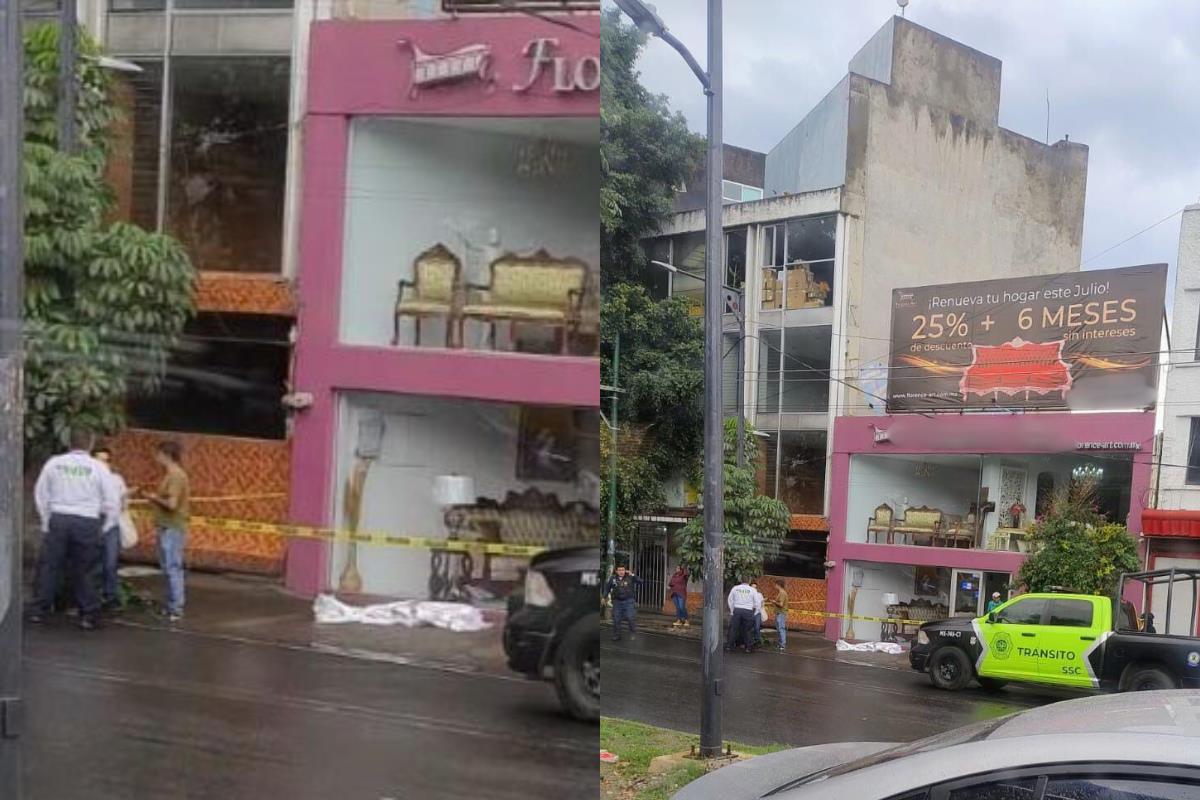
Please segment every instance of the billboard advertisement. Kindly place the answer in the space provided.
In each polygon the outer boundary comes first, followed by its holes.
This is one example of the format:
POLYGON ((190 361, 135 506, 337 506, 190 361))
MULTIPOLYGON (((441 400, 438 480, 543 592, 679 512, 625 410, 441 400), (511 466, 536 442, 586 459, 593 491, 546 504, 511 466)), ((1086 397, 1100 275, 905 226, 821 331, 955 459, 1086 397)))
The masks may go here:
POLYGON ((1055 409, 1086 410, 1148 408, 1156 402, 1167 265, 1154 264, 1132 267, 899 289, 892 293, 892 330, 887 403, 889 413, 997 409, 1055 409))

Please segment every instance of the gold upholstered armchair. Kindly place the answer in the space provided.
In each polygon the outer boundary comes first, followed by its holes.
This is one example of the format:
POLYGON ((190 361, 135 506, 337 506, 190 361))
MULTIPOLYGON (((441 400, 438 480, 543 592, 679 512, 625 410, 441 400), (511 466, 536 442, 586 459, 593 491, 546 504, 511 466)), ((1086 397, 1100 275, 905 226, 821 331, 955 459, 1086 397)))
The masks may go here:
POLYGON ((456 295, 458 291, 461 272, 461 261, 443 244, 439 243, 421 253, 414 261, 413 280, 403 279, 399 281, 397 301, 394 316, 394 333, 392 344, 398 346, 400 338, 400 325, 402 317, 412 317, 415 321, 415 345, 420 346, 422 320, 427 317, 442 317, 446 319, 446 344, 450 346, 455 315, 456 295))

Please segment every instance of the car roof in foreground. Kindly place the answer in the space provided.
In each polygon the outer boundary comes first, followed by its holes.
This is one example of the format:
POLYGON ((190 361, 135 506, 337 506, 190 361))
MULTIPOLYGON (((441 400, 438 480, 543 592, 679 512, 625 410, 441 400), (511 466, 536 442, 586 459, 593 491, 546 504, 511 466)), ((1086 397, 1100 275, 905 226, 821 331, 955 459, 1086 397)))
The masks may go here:
POLYGON ((1057 703, 958 730, 964 735, 957 737, 953 731, 886 751, 834 768, 822 779, 785 784, 769 796, 775 800, 833 798, 880 798, 971 775, 1035 766, 1078 763, 1178 764, 1200 766, 1200 691, 1174 690, 1088 697, 1057 703))

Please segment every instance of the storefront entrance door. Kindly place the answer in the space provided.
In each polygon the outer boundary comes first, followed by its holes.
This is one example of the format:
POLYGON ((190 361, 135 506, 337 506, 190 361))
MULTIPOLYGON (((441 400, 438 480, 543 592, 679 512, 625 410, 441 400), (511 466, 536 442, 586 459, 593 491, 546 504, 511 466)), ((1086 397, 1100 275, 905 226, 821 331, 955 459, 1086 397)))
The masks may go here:
POLYGON ((953 616, 967 616, 974 617, 979 616, 982 587, 982 574, 977 571, 955 569, 952 576, 952 585, 951 612, 953 616))

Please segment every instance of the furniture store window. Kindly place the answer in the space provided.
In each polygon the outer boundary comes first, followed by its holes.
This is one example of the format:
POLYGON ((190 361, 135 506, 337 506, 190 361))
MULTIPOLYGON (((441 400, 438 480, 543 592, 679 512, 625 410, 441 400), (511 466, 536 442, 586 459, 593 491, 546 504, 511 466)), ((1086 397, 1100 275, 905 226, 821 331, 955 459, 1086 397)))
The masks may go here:
POLYGON ((1195 417, 1190 419, 1189 441, 1187 455, 1186 484, 1200 484, 1200 418, 1195 417))
POLYGON ((724 238, 725 243, 724 274, 725 284, 735 289, 744 289, 746 277, 746 263, 748 228, 739 228, 726 232, 724 238))
MULTIPOLYGON (((553 548, 599 542, 599 416, 595 409, 497 403, 451 398, 356 392, 341 396, 336 448, 335 520, 338 526, 439 539, 451 538, 553 548)), ((349 563, 361 574, 364 592, 377 595, 465 599, 503 596, 517 586, 528 559, 476 556, 468 559, 422 550, 392 547, 337 548, 332 556, 330 580, 336 586, 349 563)))
POLYGON ((185 243, 198 269, 241 272, 278 272, 281 268, 281 242, 286 164, 290 64, 287 58, 267 57, 225 58, 209 57, 179 58, 172 63, 170 155, 167 231, 185 243))
POLYGON ((426 118, 357 118, 352 123, 346 191, 346 216, 341 303, 341 339, 357 345, 459 348, 546 354, 594 355, 598 341, 599 185, 599 121, 595 118, 426 118))
POLYGON ((778 310, 786 306, 787 310, 829 307, 834 302, 832 293, 836 247, 836 214, 817 217, 800 218, 763 227, 762 267, 763 277, 762 308, 766 310, 778 310))
POLYGON ((164 381, 157 392, 145 393, 131 389, 126 411, 131 426, 156 430, 282 440, 286 435, 286 413, 282 402, 288 381, 291 319, 284 317, 242 314, 200 313, 187 324, 181 344, 169 354, 164 381))

